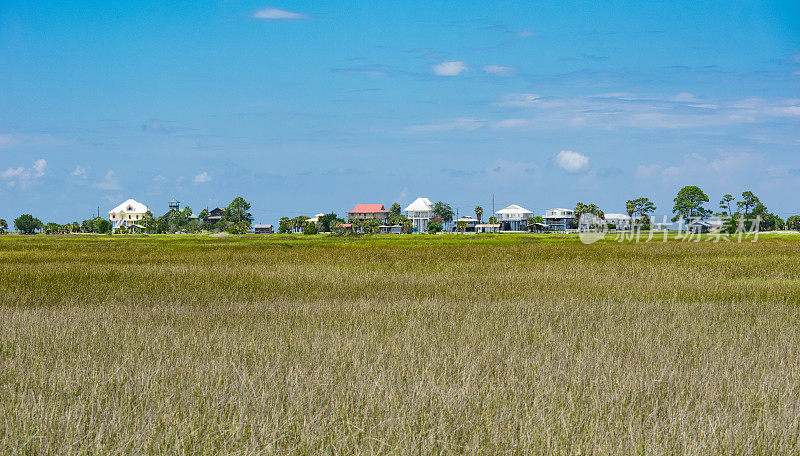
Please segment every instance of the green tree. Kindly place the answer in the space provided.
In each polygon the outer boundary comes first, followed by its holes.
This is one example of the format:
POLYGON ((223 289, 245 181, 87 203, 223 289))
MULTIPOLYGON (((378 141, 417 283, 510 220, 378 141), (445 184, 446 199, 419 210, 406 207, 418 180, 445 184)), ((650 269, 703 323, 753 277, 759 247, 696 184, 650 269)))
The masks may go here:
POLYGON ((730 194, 725 194, 720 201, 719 206, 720 204, 720 209, 724 209, 726 215, 730 217, 733 216, 733 213, 731 205, 736 199, 730 194))
POLYGON ((29 214, 22 214, 21 216, 14 220, 14 226, 17 231, 26 234, 34 234, 38 230, 42 229, 43 225, 41 221, 35 218, 29 214))
POLYGON ((59 224, 52 222, 50 222, 45 225, 44 226, 43 231, 47 234, 59 234, 61 230, 61 226, 59 224))
POLYGON ((484 209, 479 205, 475 207, 474 211, 476 218, 479 222, 482 220, 482 216, 484 212, 484 209))
POLYGON ((702 204, 709 201, 708 197, 698 186, 686 186, 681 189, 674 200, 674 205, 673 210, 674 216, 671 221, 675 222, 681 219, 688 220, 696 218, 705 218, 713 212, 704 208, 702 204))
POLYGON ((6 220, 4 219, 0 219, 0 234, 4 234, 8 229, 8 224, 6 220))
POLYGON ((427 224, 427 228, 428 232, 434 234, 442 231, 443 230, 443 226, 440 222, 436 221, 431 221, 427 224))
POLYGON ((208 209, 203 209, 198 215, 198 217, 199 219, 204 220, 209 216, 209 212, 208 209))
POLYGON ((225 221, 234 223, 243 222, 252 223, 254 219, 251 213, 249 212, 251 205, 241 197, 237 197, 227 206, 224 212, 223 217, 225 221))
POLYGON ((278 232, 284 234, 290 233, 291 232, 293 227, 292 224, 291 219, 288 217, 281 217, 279 220, 279 227, 278 232))
POLYGON ((786 223, 786 228, 790 230, 793 230, 800 231, 800 215, 794 215, 787 218, 786 223))
POLYGON ((759 199, 750 191, 746 191, 742 193, 742 201, 737 203, 737 207, 744 213, 744 217, 747 219, 751 211, 755 209, 757 205, 761 203, 759 199))
POLYGON ((376 220, 372 219, 368 219, 363 221, 361 225, 362 231, 367 234, 371 233, 375 234, 380 232, 380 222, 376 220))
MULTIPOLYGON (((578 202, 574 210, 574 223, 580 223, 581 216, 586 214, 596 216, 592 218, 598 221, 603 219, 605 214, 596 204, 585 204, 581 202, 578 202)), ((593 223, 589 225, 596 225, 596 223, 593 223)))
POLYGON ((457 231, 461 233, 464 233, 466 230, 468 225, 466 221, 458 221, 456 225, 457 225, 457 231))
POLYGON ((389 213, 390 216, 394 215, 397 216, 401 216, 402 214, 402 207, 397 203, 393 203, 390 208, 389 213))
POLYGON ((450 204, 440 201, 434 204, 433 214, 441 218, 444 225, 445 225, 453 221, 454 212, 450 204))
POLYGON ((325 232, 332 232, 332 224, 335 222, 343 223, 343 219, 339 218, 336 213, 331 212, 322 216, 318 219, 320 226, 320 231, 325 232))
POLYGON ((298 216, 291 219, 293 231, 300 232, 303 230, 306 224, 306 221, 310 219, 309 217, 305 216, 298 216))
POLYGON ((310 235, 317 234, 316 223, 305 223, 305 225, 303 229, 303 234, 306 235, 310 235))
POLYGON ((655 204, 645 197, 644 197, 634 199, 626 201, 626 210, 631 218, 635 219, 638 213, 640 221, 644 216, 653 213, 656 209, 655 204))

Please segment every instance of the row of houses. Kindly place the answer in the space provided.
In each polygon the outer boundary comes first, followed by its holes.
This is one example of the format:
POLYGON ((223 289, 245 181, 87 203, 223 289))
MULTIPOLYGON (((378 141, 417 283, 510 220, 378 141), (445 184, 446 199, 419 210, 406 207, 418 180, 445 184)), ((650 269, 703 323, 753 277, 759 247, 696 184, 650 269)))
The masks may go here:
MULTIPOLYGON (((461 223, 469 232, 502 231, 566 231, 574 225, 575 214, 573 210, 562 208, 547 209, 542 218, 544 222, 529 226, 530 220, 535 214, 531 211, 517 204, 512 204, 495 212, 496 222, 492 224, 486 223, 474 217, 465 215, 454 220, 455 224, 461 223)), ((107 213, 115 231, 123 227, 131 231, 144 228, 140 223, 148 211, 147 206, 132 199, 128 199, 107 213)), ((381 223, 380 230, 387 233, 399 233, 402 228, 398 225, 388 225, 390 211, 381 203, 356 204, 355 208, 346 212, 348 220, 356 220, 360 221, 375 220, 381 223)), ((424 232, 428 230, 429 223, 437 218, 434 212, 435 204, 427 197, 419 197, 402 210, 410 221, 414 232, 424 232)), ((630 227, 631 217, 627 214, 605 214, 605 223, 624 229, 630 227)), ((201 221, 212 224, 222 220, 225 207, 217 207, 209 211, 201 221)), ((253 225, 253 232, 258 233, 273 233, 273 225, 253 225)), ((170 210, 177 210, 180 202, 173 200, 168 203, 170 210)), ((325 214, 318 214, 308 222, 316 222, 325 214)), ((196 214, 189 217, 200 220, 196 214)), ((351 227, 346 223, 345 228, 351 227)))

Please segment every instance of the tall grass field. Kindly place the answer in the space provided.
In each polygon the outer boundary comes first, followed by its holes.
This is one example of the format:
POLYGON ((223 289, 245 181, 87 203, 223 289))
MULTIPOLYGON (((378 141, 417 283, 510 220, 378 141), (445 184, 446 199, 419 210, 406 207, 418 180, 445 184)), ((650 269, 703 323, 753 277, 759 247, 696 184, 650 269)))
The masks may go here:
POLYGON ((610 239, 586 246, 575 238, 552 236, 382 236, 355 238, 310 236, 172 237, 80 236, 53 237, 0 235, 0 454, 764 454, 800 454, 800 236, 762 236, 756 243, 659 241, 621 244, 610 239))

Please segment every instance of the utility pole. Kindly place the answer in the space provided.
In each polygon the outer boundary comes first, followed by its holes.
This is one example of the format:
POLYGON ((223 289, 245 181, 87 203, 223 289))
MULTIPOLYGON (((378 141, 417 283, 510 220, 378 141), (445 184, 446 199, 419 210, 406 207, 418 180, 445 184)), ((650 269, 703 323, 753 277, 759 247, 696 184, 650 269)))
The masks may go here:
POLYGON ((495 211, 495 207, 494 194, 492 194, 492 213, 490 217, 490 223, 492 226, 492 231, 495 232, 496 232, 496 230, 495 223, 492 223, 491 221, 494 216, 495 211))

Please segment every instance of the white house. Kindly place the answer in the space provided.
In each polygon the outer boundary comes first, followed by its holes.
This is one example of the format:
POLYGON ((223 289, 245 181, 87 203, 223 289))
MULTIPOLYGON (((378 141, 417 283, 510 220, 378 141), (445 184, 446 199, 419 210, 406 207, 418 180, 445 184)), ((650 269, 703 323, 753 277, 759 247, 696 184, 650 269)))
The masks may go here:
POLYGON ((607 213, 604 218, 606 224, 615 226, 619 230, 630 229, 631 225, 631 218, 628 214, 614 213, 607 213))
POLYGON ((574 211, 572 210, 561 208, 546 210, 544 217, 545 223, 548 227, 548 229, 558 231, 563 231, 570 227, 574 219, 574 211))
POLYGON ((416 232, 422 232, 426 231, 429 222, 433 216, 434 205, 428 198, 420 197, 405 208, 406 215, 411 221, 413 230, 416 232))
POLYGON ((473 217, 464 215, 454 221, 456 227, 458 227, 458 223, 462 222, 466 224, 465 232, 472 232, 476 231, 476 226, 480 223, 477 219, 473 217))
POLYGON ((501 231, 525 231, 527 226, 527 219, 534 216, 534 213, 516 204, 512 204, 503 209, 499 210, 495 212, 501 231))
POLYGON ((112 224, 113 232, 123 227, 129 228, 137 225, 134 229, 141 227, 140 222, 148 211, 148 207, 141 203, 140 203, 133 199, 129 199, 108 212, 109 220, 112 224))

